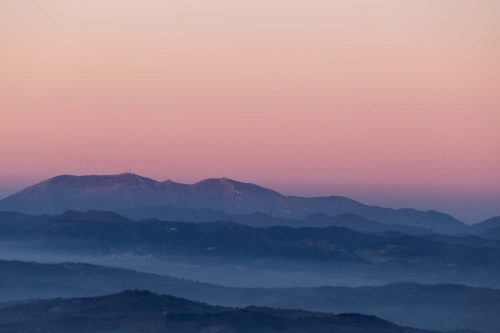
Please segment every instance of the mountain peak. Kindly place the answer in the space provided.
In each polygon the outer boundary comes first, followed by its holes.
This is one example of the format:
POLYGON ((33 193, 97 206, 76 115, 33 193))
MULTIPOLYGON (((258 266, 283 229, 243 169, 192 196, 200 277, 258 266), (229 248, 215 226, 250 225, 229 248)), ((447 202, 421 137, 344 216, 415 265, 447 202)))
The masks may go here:
POLYGON ((244 184, 244 183, 227 178, 223 177, 221 178, 208 178, 200 181, 192 185, 211 184, 223 184, 227 183, 234 184, 244 184))
POLYGON ((282 196, 281 194, 273 190, 251 183, 242 182, 238 181, 228 178, 222 177, 224 178, 209 178, 196 183, 192 185, 195 188, 202 189, 223 190, 227 192, 233 192, 236 194, 242 194, 244 193, 256 195, 261 195, 282 196))
POLYGON ((140 183, 158 183, 155 180, 138 175, 134 173, 126 172, 121 174, 101 175, 60 175, 41 182, 33 186, 42 185, 62 185, 85 184, 94 185, 114 182, 115 183, 131 183, 135 182, 140 183))
MULTIPOLYGON (((260 212, 277 217, 302 218, 321 212, 327 216, 318 216, 314 218, 327 220, 329 216, 336 216, 347 213, 357 214, 363 218, 388 224, 401 224, 432 229, 439 232, 454 233, 463 231, 466 226, 461 222, 448 215, 433 211, 420 211, 413 209, 392 209, 366 205, 348 198, 336 196, 312 197, 286 196, 275 191, 255 184, 243 182, 224 177, 220 178, 209 178, 193 184, 176 183, 170 180, 161 182, 132 173, 127 172, 114 175, 93 175, 85 176, 61 175, 27 188, 0 201, 0 210, 14 210, 30 213, 60 213, 69 209, 82 210, 104 210, 119 211, 133 208, 169 205, 181 208, 210 209, 232 214, 249 214, 260 212)), ((361 220, 361 218, 353 216, 342 216, 346 220, 361 220)))

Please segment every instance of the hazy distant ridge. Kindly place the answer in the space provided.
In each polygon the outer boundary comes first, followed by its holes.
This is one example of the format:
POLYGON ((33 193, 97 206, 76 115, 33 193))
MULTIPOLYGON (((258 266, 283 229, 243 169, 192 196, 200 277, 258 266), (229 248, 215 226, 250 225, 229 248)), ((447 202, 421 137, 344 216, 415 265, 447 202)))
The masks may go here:
POLYGON ((122 211, 149 206, 166 205, 182 208, 207 209, 215 210, 230 214, 243 214, 264 213, 275 217, 288 218, 304 218, 314 214, 325 214, 331 216, 353 213, 368 219, 388 224, 398 224, 431 229, 437 232, 450 233, 460 232, 465 228, 465 224, 449 215, 434 211, 420 211, 413 209, 392 209, 366 205, 345 197, 333 196, 307 198, 295 196, 287 196, 272 190, 253 184, 241 182, 225 178, 208 179, 192 184, 181 184, 169 180, 162 182, 130 173, 115 175, 87 176, 74 176, 66 175, 55 177, 29 187, 0 201, 0 210, 11 210, 29 213, 61 213, 69 209, 86 210, 96 209, 116 211, 122 211))

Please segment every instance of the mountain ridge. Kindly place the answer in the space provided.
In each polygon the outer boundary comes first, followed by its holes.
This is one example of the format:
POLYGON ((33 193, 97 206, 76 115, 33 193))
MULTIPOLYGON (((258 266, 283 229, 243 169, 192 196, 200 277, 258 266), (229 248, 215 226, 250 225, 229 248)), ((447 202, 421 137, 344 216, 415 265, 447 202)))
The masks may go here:
POLYGON ((211 265, 217 262, 232 263, 237 262, 245 267, 255 267, 253 263, 260 263, 261 267, 274 267, 276 262, 292 262, 310 267, 313 275, 326 273, 334 269, 342 276, 356 272, 367 279, 389 281, 405 277, 414 281, 440 281, 461 282, 474 280, 476 284, 486 284, 497 283, 495 278, 500 272, 497 252, 500 245, 497 241, 471 237, 432 235, 414 236, 398 232, 368 233, 355 231, 345 227, 331 226, 321 228, 305 227, 297 228, 282 226, 259 228, 227 221, 196 223, 165 221, 154 219, 135 221, 124 218, 112 213, 91 211, 86 213, 71 211, 59 216, 26 216, 0 212, 0 243, 12 249, 14 245, 31 249, 39 254, 56 252, 73 255, 121 256, 125 254, 136 256, 145 256, 166 261, 181 257, 211 265))
POLYGON ((475 234, 482 234, 488 231, 496 228, 500 228, 500 216, 497 216, 490 218, 481 222, 471 225, 468 227, 469 231, 475 234))
POLYGON ((400 224, 431 229, 437 232, 448 233, 460 233, 467 227, 464 223, 447 214, 434 211, 420 211, 412 208, 395 209, 366 205, 352 199, 340 196, 304 197, 284 195, 278 192, 255 184, 242 182, 226 178, 210 178, 191 184, 183 184, 167 180, 163 182, 129 173, 115 175, 102 175, 80 176, 63 175, 49 179, 26 188, 0 201, 0 210, 11 210, 30 213, 60 213, 69 209, 84 210, 104 210, 117 211, 134 208, 158 205, 170 205, 182 208, 202 209, 207 208, 231 214, 241 214, 264 213, 275 217, 290 218, 303 218, 319 213, 335 216, 347 213, 353 213, 368 219, 387 224, 400 224))
POLYGON ((305 310, 333 313, 344 313, 359 312, 379 317, 401 325, 422 328, 433 328, 437 329, 475 327, 489 333, 497 333, 494 328, 499 327, 500 321, 496 311, 500 303, 500 289, 470 287, 454 284, 442 284, 430 285, 406 282, 402 282, 379 286, 343 287, 334 287, 330 286, 302 288, 293 287, 283 288, 247 288, 227 287, 126 269, 80 263, 40 263, 0 260, 0 279, 3 283, 0 287, 6 289, 0 295, 0 302, 24 302, 36 299, 50 299, 56 297, 92 297, 120 292, 127 289, 146 289, 156 293, 166 294, 195 301, 231 307, 235 306, 242 307, 256 306, 286 309, 300 308, 305 310), (467 316, 455 315, 466 312, 467 316), (439 316, 435 316, 436 311, 441 311, 439 316), (420 318, 426 318, 425 322, 420 318))
POLYGON ((430 331, 402 327, 374 316, 353 313, 336 315, 335 314, 297 310, 276 309, 267 307, 256 307, 234 308, 210 305, 168 295, 157 294, 146 290, 126 290, 119 293, 102 296, 67 299, 60 298, 36 302, 16 304, 0 308, 0 330, 7 333, 22 332, 54 332, 59 331, 84 332, 93 331, 115 333, 147 332, 152 333, 168 331, 182 333, 216 332, 223 333, 277 333, 322 332, 355 333, 422 333, 430 331))

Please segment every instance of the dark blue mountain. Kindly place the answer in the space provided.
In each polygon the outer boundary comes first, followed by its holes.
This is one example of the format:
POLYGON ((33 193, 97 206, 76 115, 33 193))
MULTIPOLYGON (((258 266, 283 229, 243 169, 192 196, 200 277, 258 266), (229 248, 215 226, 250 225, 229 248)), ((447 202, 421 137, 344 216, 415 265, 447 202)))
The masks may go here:
POLYGON ((498 216, 486 220, 482 222, 475 224, 469 226, 467 231, 474 234, 482 234, 487 232, 488 230, 496 228, 500 228, 500 216, 498 216))
POLYGON ((301 308, 306 310, 338 313, 357 312, 374 315, 405 326, 443 330, 473 328, 490 333, 496 333, 500 323, 498 312, 500 305, 500 290, 485 288, 477 288, 451 284, 427 285, 412 283, 402 283, 379 286, 371 286, 351 288, 344 287, 292 288, 233 288, 122 269, 77 263, 43 264, 25 262, 0 260, 0 302, 32 299, 62 297, 88 297, 116 293, 126 289, 146 289, 156 292, 208 303, 229 306, 263 306, 277 308, 301 308))
POLYGON ((128 173, 119 175, 103 176, 59 176, 29 187, 0 201, 0 210, 11 210, 30 213, 60 213, 68 209, 87 210, 97 209, 101 210, 122 211, 141 207, 163 205, 193 209, 209 209, 231 214, 244 214, 263 213, 274 217, 294 219, 303 218, 316 214, 324 214, 334 216, 351 213, 361 216, 367 219, 387 224, 398 224, 430 229, 444 233, 459 233, 465 229, 466 225, 451 216, 435 211, 420 211, 413 209, 392 209, 365 205, 354 200, 338 196, 316 197, 309 198, 283 195, 275 191, 253 184, 240 182, 225 178, 204 180, 194 184, 182 184, 169 181, 160 182, 133 174, 128 173))
POLYGON ((57 299, 8 306, 0 309, 0 331, 4 333, 35 332, 44 333, 63 332, 80 333, 87 332, 114 333, 135 333, 139 332, 158 333, 170 332, 175 333, 207 333, 211 332, 228 333, 301 333, 305 332, 328 333, 332 332, 343 333, 418 333, 431 332, 402 327, 376 317, 357 314, 343 314, 337 315, 297 310, 286 310, 258 307, 230 308, 199 303, 171 296, 154 294, 148 291, 131 290, 116 294, 91 298, 57 299))
POLYGON ((31 249, 37 252, 110 256, 124 254, 151 256, 160 260, 173 256, 188 256, 206 262, 221 260, 251 265, 256 262, 292 262, 305 264, 317 270, 340 269, 345 265, 358 267, 362 272, 349 271, 353 274, 381 278, 385 281, 393 281, 396 276, 411 281, 453 282, 462 283, 474 281, 478 285, 493 285, 500 273, 499 242, 472 236, 466 237, 435 235, 416 236, 397 232, 373 233, 359 232, 343 227, 272 227, 258 228, 226 221, 205 223, 193 223, 166 221, 152 219, 137 221, 127 219, 114 213, 95 211, 84 212, 69 211, 61 215, 33 217, 10 213, 0 214, 0 243, 31 249))

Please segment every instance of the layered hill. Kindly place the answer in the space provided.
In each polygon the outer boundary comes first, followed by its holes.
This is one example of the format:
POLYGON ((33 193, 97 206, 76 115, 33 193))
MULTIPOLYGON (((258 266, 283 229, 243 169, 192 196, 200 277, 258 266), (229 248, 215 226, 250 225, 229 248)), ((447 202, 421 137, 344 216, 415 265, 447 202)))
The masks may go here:
POLYGON ((360 276, 372 281, 410 281, 470 283, 477 285, 496 285, 497 277, 500 272, 499 242, 478 237, 464 237, 433 235, 417 236, 394 232, 378 233, 369 233, 354 231, 344 227, 306 228, 278 227, 257 228, 230 222, 192 223, 152 220, 132 221, 114 213, 98 211, 81 212, 77 211, 68 211, 61 215, 37 217, 13 213, 0 213, 0 243, 7 243, 10 249, 16 244, 25 249, 30 249, 35 253, 61 253, 66 255, 113 256, 129 255, 149 256, 157 260, 168 260, 173 256, 188 257, 205 265, 220 261, 246 266, 265 265, 287 269, 302 267, 306 272, 339 275, 341 271, 352 278, 360 276))
POLYGON ((280 333, 308 332, 369 333, 424 333, 425 331, 402 327, 376 317, 357 314, 344 314, 338 315, 298 310, 284 310, 257 307, 233 308, 214 306, 165 295, 160 295, 145 291, 132 290, 111 295, 90 298, 58 299, 8 306, 0 309, 0 329, 3 333, 26 332, 65 332, 78 333, 83 332, 122 333, 143 332, 154 333, 158 332, 198 333, 209 332, 232 333, 280 333))
POLYGON ((496 227, 494 227, 483 232, 481 234, 482 237, 492 239, 500 240, 500 226, 496 227))
POLYGON ((275 217, 264 213, 242 214, 231 214, 209 209, 182 208, 165 205, 158 206, 149 206, 126 210, 118 212, 122 215, 135 220, 150 219, 158 219, 170 221, 193 222, 201 222, 230 221, 255 227, 285 226, 294 227, 328 227, 332 226, 345 227, 356 231, 377 233, 391 231, 417 235, 432 234, 433 230, 425 228, 411 226, 399 224, 387 224, 367 219, 359 215, 351 213, 347 213, 336 216, 331 216, 321 213, 311 215, 305 218, 291 218, 275 217))
POLYGON ((292 288, 233 288, 122 269, 77 263, 41 264, 26 262, 0 260, 0 302, 45 298, 95 296, 116 293, 126 289, 146 289, 156 292, 208 303, 229 306, 260 306, 291 309, 300 308, 307 310, 338 313, 357 312, 378 316, 404 326, 442 330, 474 328, 484 332, 496 333, 500 323, 500 319, 497 314, 500 306, 500 291, 495 289, 470 287, 449 284, 429 285, 406 283, 350 288, 344 287, 292 288))
POLYGON ((470 225, 468 228, 468 232, 475 234, 480 234, 487 233, 489 229, 490 230, 497 228, 500 228, 500 216, 498 216, 486 220, 476 224, 470 225))
POLYGON ((466 225, 447 214, 434 211, 420 211, 413 209, 392 209, 374 206, 369 206, 348 198, 338 196, 310 197, 287 196, 272 190, 253 184, 241 182, 225 178, 207 179, 194 184, 181 184, 170 180, 162 182, 130 173, 116 175, 82 176, 63 175, 42 182, 29 187, 0 201, 0 210, 10 210, 31 213, 60 213, 69 209, 86 210, 95 209, 117 211, 123 211, 143 207, 165 205, 183 208, 209 209, 231 214, 245 214, 262 213, 281 218, 303 218, 316 214, 325 214, 329 216, 335 216, 347 213, 354 213, 367 219, 389 224, 399 224, 431 229, 437 232, 456 233, 463 231, 466 225))

